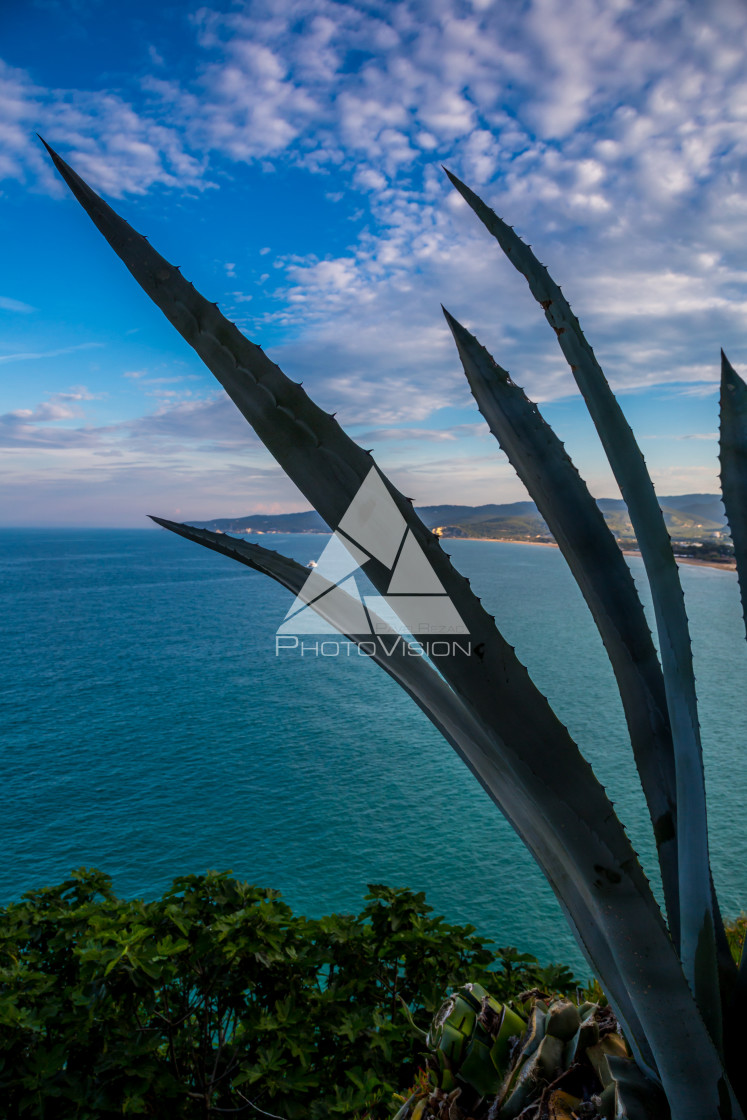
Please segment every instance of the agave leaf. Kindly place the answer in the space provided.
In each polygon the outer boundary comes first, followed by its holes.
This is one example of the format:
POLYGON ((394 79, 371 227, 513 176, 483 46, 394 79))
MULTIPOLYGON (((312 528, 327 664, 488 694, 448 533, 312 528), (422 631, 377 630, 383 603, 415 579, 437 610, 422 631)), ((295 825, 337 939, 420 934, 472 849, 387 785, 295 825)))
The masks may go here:
MULTIPOLYGON (((294 383, 210 303, 82 181, 55 153, 50 152, 57 168, 87 212, 149 296, 198 353, 283 468, 329 525, 337 526, 371 470, 373 459, 347 436, 333 418, 317 407, 300 386, 294 383)), ((439 658, 439 666, 457 692, 488 719, 504 723, 524 755, 553 741, 556 755, 568 756, 569 784, 579 791, 573 798, 581 803, 581 791, 595 797, 589 770, 568 735, 465 580, 451 565, 438 538, 425 528, 408 501, 382 476, 383 482, 468 629, 475 652, 469 657, 439 658)), ((374 558, 367 563, 367 574, 378 591, 386 593, 391 571, 374 558)))
MULTIPOLYGON (((447 739, 462 756, 470 739, 480 744, 489 753, 495 749, 487 746, 490 734, 425 657, 391 656, 391 638, 383 644, 371 640, 371 633, 357 634, 345 631, 345 637, 359 646, 365 642, 364 651, 411 696, 447 739)), ((151 515, 151 520, 165 529, 235 560, 273 579, 298 597, 309 575, 310 570, 291 558, 251 542, 151 515)), ((335 618, 324 615, 324 597, 314 601, 314 608, 329 624, 336 625, 337 618, 344 617, 344 612, 335 611, 335 618)), ((385 623, 370 611, 375 633, 385 633, 385 623)), ((353 602, 352 598, 339 586, 336 593, 353 602)))
POLYGON ((653 825, 673 941, 677 944, 679 911, 676 833, 676 798, 674 756, 661 669, 630 570, 597 505, 557 436, 536 407, 470 332, 444 309, 470 388, 490 428, 547 523, 584 596, 606 648, 619 687, 636 763, 653 825))
POLYGON ((722 362, 720 408, 720 448, 721 476, 723 500, 734 548, 744 618, 747 629, 747 386, 744 381, 735 371, 722 351, 722 362))
MULTIPOLYGON (((503 764, 496 737, 459 698, 425 658, 383 656, 383 649, 376 644, 372 655, 367 640, 367 649, 373 661, 398 683, 421 709, 469 768, 495 804, 500 808, 522 840, 531 847, 526 835, 533 831, 520 804, 511 797, 512 777, 503 764)), ((616 961, 598 925, 594 910, 568 874, 556 844, 542 839, 534 844, 536 858, 554 891, 590 967, 618 995, 612 997, 612 1005, 635 1051, 638 1064, 655 1078, 655 1062, 636 1011, 626 989, 616 961)), ((310 572, 296 561, 256 544, 212 531, 152 516, 155 523, 187 539, 233 559, 272 578, 297 596, 310 572)), ((359 645, 361 637, 350 633, 344 636, 359 645)), ((371 620, 375 630, 379 621, 374 614, 371 620)))
MULTIPOLYGON (((744 618, 747 628, 747 385, 735 371, 722 351, 720 407, 720 450, 722 495, 733 543, 744 618)), ((734 996, 732 1017, 737 1025, 740 1021, 740 1012, 747 994, 747 942, 742 951, 739 969, 739 986, 734 996)), ((739 1038, 743 1049, 745 1039, 739 1038)))
POLYGON ((609 1054, 607 1062, 616 1085, 616 1109, 615 1116, 621 1120, 666 1120, 668 1113, 667 1103, 658 1085, 643 1074, 630 1059, 609 1054))
MULTIPOLYGON (((705 1114, 714 1117, 724 1082, 721 1061, 695 1008, 665 925, 634 852, 606 794, 568 733, 462 577, 453 569, 437 538, 420 522, 407 499, 381 476, 382 482, 469 631, 472 654, 439 658, 439 668, 451 686, 482 722, 494 729, 494 740, 501 745, 488 762, 505 778, 505 797, 517 819, 527 820, 521 836, 537 857, 553 848, 565 879, 559 886, 570 911, 575 894, 584 896, 617 965, 645 1036, 635 1042, 640 1052, 651 1050, 671 1102, 675 1120, 703 1120, 705 1114), (678 1022, 677 1045, 672 1045, 670 1021, 678 1022)), ((109 207, 50 149, 51 156, 70 189, 139 283, 215 375, 273 455, 328 524, 337 525, 373 467, 371 459, 273 363, 109 207)), ((385 595, 391 570, 373 558, 366 571, 374 586, 385 595)), ((625 1004, 625 992, 616 992, 613 979, 609 993, 618 1005, 625 1004)), ((573 915, 576 930, 585 917, 573 915)))
POLYGON ((717 939, 722 925, 711 883, 703 764, 689 631, 682 590, 671 543, 646 465, 635 438, 581 328, 561 290, 528 247, 479 197, 447 170, 449 179, 500 245, 513 265, 525 278, 534 297, 543 308, 586 403, 627 506, 649 580, 660 643, 662 663, 675 754, 677 802, 681 956, 686 973, 702 1013, 717 1044, 721 1044, 722 1028, 718 968, 717 939))

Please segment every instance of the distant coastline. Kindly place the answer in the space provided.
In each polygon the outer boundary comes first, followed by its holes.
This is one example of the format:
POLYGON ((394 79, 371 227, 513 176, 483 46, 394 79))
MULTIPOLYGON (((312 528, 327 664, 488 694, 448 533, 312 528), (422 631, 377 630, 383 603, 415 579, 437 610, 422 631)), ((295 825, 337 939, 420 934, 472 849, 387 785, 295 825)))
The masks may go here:
MULTIPOLYGON (((441 537, 445 540, 465 540, 495 543, 508 543, 526 545, 534 547, 558 548, 557 542, 545 540, 532 540, 507 538, 465 537, 460 537, 451 538, 441 537)), ((714 560, 703 560, 693 557, 686 557, 675 554, 675 558, 678 564, 685 564, 694 566, 705 567, 726 571, 736 571, 736 565, 734 560, 718 561, 714 560)), ((640 557, 641 553, 636 549, 624 548, 620 551, 625 555, 640 557)))
MULTIPOLYGON (((415 511, 425 526, 442 539, 480 540, 554 546, 552 534, 534 503, 527 500, 503 504, 415 506, 415 511)), ((679 563, 728 570, 734 570, 733 552, 722 502, 718 494, 695 493, 659 497, 659 504, 679 563)), ((258 514, 193 522, 195 526, 231 535, 293 533, 328 533, 330 529, 315 510, 284 514, 258 514)), ((637 555, 637 541, 625 504, 621 499, 597 499, 598 508, 623 553, 637 555)))
MULTIPOLYGON (((684 564, 694 566, 707 567, 719 570, 728 571, 736 571, 736 564, 734 560, 730 560, 718 561, 709 559, 703 560, 693 557, 680 556, 675 553, 675 558, 678 564, 684 564)), ((640 551, 635 549, 622 549, 624 555, 641 556, 640 551)))
MULTIPOLYGON (((467 541, 487 543, 506 543, 558 549, 557 543, 549 540, 530 540, 523 538, 472 536, 460 535, 450 536, 439 534, 440 539, 446 541, 467 541)), ((675 558, 678 564, 709 568, 724 571, 736 571, 736 562, 732 559, 726 559, 722 561, 713 559, 700 559, 694 556, 685 556, 675 553, 675 558)), ((281 530, 241 530, 242 534, 251 535, 273 535, 280 534, 281 530)), ((316 535, 330 533, 326 527, 312 530, 307 529, 299 531, 302 535, 316 535)), ((640 551, 633 548, 621 548, 623 555, 641 557, 640 551)), ((227 531, 219 529, 217 533, 223 533, 227 531)))

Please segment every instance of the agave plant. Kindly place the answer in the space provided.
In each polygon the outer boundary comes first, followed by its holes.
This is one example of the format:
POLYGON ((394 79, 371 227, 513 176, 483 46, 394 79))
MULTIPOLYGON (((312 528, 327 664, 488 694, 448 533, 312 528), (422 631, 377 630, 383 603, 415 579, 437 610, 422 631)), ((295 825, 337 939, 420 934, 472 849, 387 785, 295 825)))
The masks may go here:
POLYGON ((577 1006, 565 997, 553 998, 535 990, 521 994, 512 1006, 499 1004, 480 984, 469 983, 451 994, 436 1014, 425 1039, 428 1049, 426 1077, 421 1076, 393 1120, 462 1120, 479 1116, 483 1120, 639 1120, 666 1115, 667 1107, 661 1089, 643 1076, 631 1058, 611 1007, 588 1001, 577 1006))
MULTIPOLYGON (((628 566, 572 461, 536 407, 468 331, 446 313, 471 390, 488 424, 545 518, 589 606, 616 676, 656 843, 665 903, 662 913, 607 794, 570 736, 464 578, 451 564, 439 541, 365 451, 255 344, 250 341, 96 194, 58 155, 47 149, 65 182, 136 280, 206 364, 276 459, 329 526, 337 527, 364 482, 374 472, 467 628, 472 640, 432 664, 426 657, 391 658, 377 647, 366 652, 407 691, 461 757, 532 852, 557 896, 584 956, 604 988, 642 1075, 664 1091, 673 1120, 743 1119, 747 1110, 745 1003, 747 962, 736 968, 727 944, 710 874, 703 767, 688 627, 676 561, 643 456, 568 302, 527 245, 462 182, 448 177, 526 280, 556 336, 596 426, 629 512, 651 588, 661 656, 657 655, 628 566)), ((747 619, 747 386, 722 358, 721 459, 723 490, 747 619)), ((247 542, 155 518, 161 525, 270 576, 298 595, 309 571, 291 559, 247 542)), ((387 592, 391 569, 375 557, 366 562, 366 573, 381 596, 387 592)))

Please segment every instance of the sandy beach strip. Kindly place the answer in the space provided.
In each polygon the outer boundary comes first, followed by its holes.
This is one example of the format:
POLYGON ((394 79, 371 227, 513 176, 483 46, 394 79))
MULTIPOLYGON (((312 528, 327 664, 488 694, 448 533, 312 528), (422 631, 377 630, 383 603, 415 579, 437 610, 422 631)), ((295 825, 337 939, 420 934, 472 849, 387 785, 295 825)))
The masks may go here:
MULTIPOLYGON (((695 566, 712 568, 717 570, 732 571, 736 571, 736 562, 732 560, 722 562, 711 560, 702 560, 695 557, 685 557, 676 555, 675 558, 678 564, 682 564, 695 566)), ((637 550, 627 550, 623 550, 625 555, 641 557, 641 553, 637 550)))
MULTIPOLYGON (((534 541, 525 539, 472 537, 457 537, 439 536, 442 541, 462 540, 479 541, 494 543, 509 543, 533 546, 559 548, 555 542, 545 541, 534 541)), ((675 558, 678 564, 683 564, 702 567, 706 567, 724 571, 736 571, 736 564, 733 560, 721 562, 712 560, 703 560, 693 557, 676 556, 675 558)), ((641 557, 640 550, 622 549, 624 555, 641 557)))

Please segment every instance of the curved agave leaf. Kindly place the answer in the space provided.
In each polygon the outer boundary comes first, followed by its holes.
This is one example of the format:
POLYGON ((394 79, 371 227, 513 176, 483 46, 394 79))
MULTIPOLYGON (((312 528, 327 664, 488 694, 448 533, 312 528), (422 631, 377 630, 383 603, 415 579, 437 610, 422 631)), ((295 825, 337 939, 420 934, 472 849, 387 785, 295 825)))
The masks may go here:
POLYGON ((470 388, 490 428, 547 523, 586 600, 610 658, 621 695, 637 767, 653 825, 673 941, 678 944, 679 897, 677 864, 675 767, 663 675, 630 570, 597 505, 557 436, 538 410, 474 336, 444 309, 470 388))
MULTIPOLYGON (((603 789, 577 747, 461 575, 454 570, 436 538, 420 522, 407 499, 382 477, 383 484, 468 628, 473 653, 440 659, 439 666, 449 683, 482 722, 494 729, 494 741, 501 744, 486 761, 505 782, 505 798, 516 818, 527 821, 521 837, 542 862, 542 853, 553 851, 564 880, 558 886, 570 910, 576 895, 584 897, 625 983, 626 992, 617 992, 611 982, 610 993, 619 1006, 629 997, 646 1036, 635 1042, 641 1053, 652 1052, 672 1106, 674 1120, 715 1120, 720 1100, 735 1101, 717 1053, 697 1012, 662 918, 627 837, 603 789), (678 1022, 677 1045, 672 1044, 670 1022, 678 1022)), ((109 207, 54 152, 48 150, 70 189, 139 283, 215 375, 273 455, 328 524, 337 525, 371 470, 372 460, 294 383, 109 207)), ((391 570, 374 558, 367 564, 367 574, 376 588, 385 595, 391 570)), ((577 930, 585 915, 573 915, 577 930)), ((732 1115, 742 1117, 735 1102, 732 1115)))
MULTIPOLYGON (((410 695, 461 755, 470 739, 485 744, 490 737, 490 733, 424 657, 391 656, 391 639, 387 639, 388 644, 371 642, 371 633, 359 634, 347 630, 343 635, 358 646, 365 642, 365 652, 410 695)), ((176 534, 226 556, 270 577, 298 597, 309 575, 310 570, 291 558, 248 541, 150 515, 155 523, 176 534)), ((325 621, 339 629, 338 620, 346 616, 344 610, 325 613, 324 596, 314 600, 314 609, 325 621)), ((375 633, 386 633, 385 623, 374 614, 370 614, 375 633)), ((339 586, 335 593, 353 604, 353 599, 339 586)))
MULTIPOLYGON (((496 748, 497 741, 492 731, 481 723, 424 658, 389 658, 377 648, 371 658, 404 689, 446 739, 509 821, 522 840, 531 848, 533 806, 523 807, 512 795, 511 775, 496 748)), ((654 1058, 647 1044, 639 1045, 645 1034, 613 953, 597 922, 594 910, 573 878, 569 878, 556 844, 535 842, 534 854, 554 891, 586 959, 593 971, 603 978, 608 991, 615 992, 610 1001, 632 1047, 639 1067, 657 1084, 654 1058)), ((308 576, 308 570, 296 561, 255 544, 210 531, 152 516, 157 524, 271 577, 297 596, 308 576)), ((359 644, 361 637, 348 632, 346 637, 359 644)))
MULTIPOLYGON (((734 369, 722 350, 720 406, 720 450, 722 495, 733 543, 744 618, 747 629, 747 385, 734 369)), ((739 989, 735 996, 734 1016, 737 1020, 747 992, 747 941, 742 951, 739 972, 739 989)))
POLYGON ((722 362, 720 408, 720 448, 721 476, 723 500, 733 543, 745 623, 747 629, 747 385, 735 371, 722 351, 722 362))
POLYGON ((526 244, 479 197, 447 170, 449 179, 497 241, 516 269, 524 276, 535 299, 543 309, 584 398, 629 511, 650 584, 659 637, 676 766, 681 954, 685 971, 713 1038, 721 1045, 722 1029, 716 942, 722 925, 711 883, 703 763, 689 632, 680 580, 669 537, 646 465, 635 438, 578 322, 562 292, 526 244))
MULTIPOLYGON (((375 645, 372 660, 399 684, 421 709, 461 758, 528 847, 532 829, 511 797, 511 778, 502 767, 494 735, 459 698, 425 658, 396 657, 384 656, 382 648, 375 645)), ((558 858, 557 845, 534 844, 535 856, 554 891, 590 967, 618 997, 611 997, 614 1010, 634 1049, 639 1065, 655 1078, 655 1060, 645 1040, 645 1034, 614 957, 597 923, 594 913, 558 858)), ((222 534, 152 516, 155 523, 189 540, 203 545, 272 578, 298 596, 308 576, 308 569, 292 559, 253 543, 222 534)), ((361 637, 347 632, 348 639, 360 645, 361 637)), ((332 624, 345 613, 337 612, 332 624)), ((373 615, 374 630, 378 620, 373 615)))

